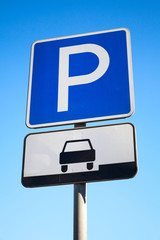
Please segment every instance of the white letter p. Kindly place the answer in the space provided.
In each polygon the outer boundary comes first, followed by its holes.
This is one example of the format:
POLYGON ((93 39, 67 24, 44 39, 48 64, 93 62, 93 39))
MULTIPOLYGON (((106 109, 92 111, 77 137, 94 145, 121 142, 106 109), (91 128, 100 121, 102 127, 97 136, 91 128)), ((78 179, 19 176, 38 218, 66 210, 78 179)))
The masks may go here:
POLYGON ((78 45, 67 47, 60 48, 59 59, 59 73, 58 94, 58 112, 67 111, 68 111, 68 98, 69 86, 71 86, 85 84, 93 82, 97 80, 107 71, 109 64, 109 56, 106 50, 100 46, 95 44, 85 44, 81 45, 78 45), (92 73, 78 76, 75 76, 69 77, 69 55, 74 54, 80 53, 84 53, 85 52, 89 52, 93 53, 97 56, 99 60, 99 64, 98 66, 92 73))

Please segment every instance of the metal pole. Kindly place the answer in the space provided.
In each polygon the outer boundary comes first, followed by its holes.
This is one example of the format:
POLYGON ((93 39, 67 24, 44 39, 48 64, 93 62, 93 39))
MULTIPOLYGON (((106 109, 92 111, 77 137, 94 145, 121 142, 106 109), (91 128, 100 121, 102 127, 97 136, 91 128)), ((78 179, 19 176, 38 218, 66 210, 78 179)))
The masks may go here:
MULTIPOLYGON (((87 204, 86 187, 86 183, 81 183, 79 184, 74 184, 74 240, 87 240, 87 204)), ((80 127, 84 127, 87 125, 84 123, 80 123, 82 124, 75 124, 75 128, 80 127)))

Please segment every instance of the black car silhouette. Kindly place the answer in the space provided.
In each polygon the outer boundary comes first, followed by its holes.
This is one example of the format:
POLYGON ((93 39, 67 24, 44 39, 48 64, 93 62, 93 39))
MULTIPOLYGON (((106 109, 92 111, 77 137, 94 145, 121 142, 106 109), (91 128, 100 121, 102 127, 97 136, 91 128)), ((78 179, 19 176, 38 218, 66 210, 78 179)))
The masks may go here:
POLYGON ((61 170, 62 172, 66 172, 68 168, 67 164, 71 164, 83 162, 87 162, 87 169, 90 170, 93 168, 93 162, 95 159, 95 150, 93 148, 91 143, 89 139, 81 139, 79 140, 70 140, 65 142, 62 152, 60 154, 60 158, 61 170), (90 149, 74 151, 67 151, 65 153, 66 146, 71 143, 74 143, 77 142, 77 144, 81 142, 88 142, 89 146, 90 149))

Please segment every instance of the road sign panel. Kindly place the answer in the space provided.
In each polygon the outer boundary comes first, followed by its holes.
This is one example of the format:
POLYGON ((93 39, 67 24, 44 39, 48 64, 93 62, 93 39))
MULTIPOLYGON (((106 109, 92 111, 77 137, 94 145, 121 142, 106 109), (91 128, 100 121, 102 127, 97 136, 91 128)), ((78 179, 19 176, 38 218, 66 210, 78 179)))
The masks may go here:
POLYGON ((55 125, 74 124, 80 122, 86 122, 127 117, 133 114, 134 110, 133 88, 132 71, 131 56, 130 35, 129 30, 123 28, 114 30, 65 37, 38 41, 32 45, 29 84, 26 123, 28 127, 32 128, 53 126, 55 125))
POLYGON ((24 142, 24 151, 22 177, 22 184, 26 187, 33 187, 77 183, 98 181, 120 179, 131 178, 136 174, 137 170, 136 150, 135 129, 133 125, 129 123, 122 124, 118 124, 74 129, 39 133, 35 133, 27 135, 24 142))

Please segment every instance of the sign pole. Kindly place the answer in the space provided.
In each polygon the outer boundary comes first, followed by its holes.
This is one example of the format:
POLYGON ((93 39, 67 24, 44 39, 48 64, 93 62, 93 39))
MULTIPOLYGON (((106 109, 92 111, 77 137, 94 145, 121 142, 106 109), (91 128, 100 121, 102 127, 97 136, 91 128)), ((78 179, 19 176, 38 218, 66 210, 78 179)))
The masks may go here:
MULTIPOLYGON (((82 183, 78 184, 74 184, 74 240, 87 240, 87 196, 86 183, 82 183)), ((74 124, 75 128, 81 127, 85 127, 87 125, 84 123, 80 123, 78 124, 74 124)))

